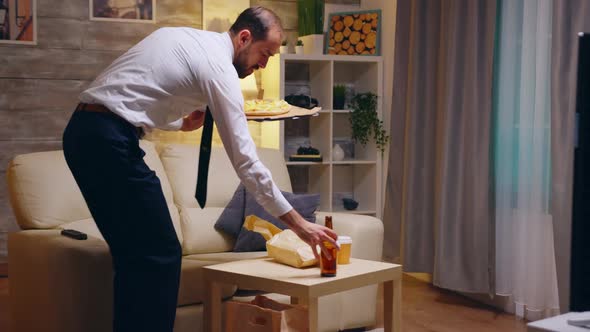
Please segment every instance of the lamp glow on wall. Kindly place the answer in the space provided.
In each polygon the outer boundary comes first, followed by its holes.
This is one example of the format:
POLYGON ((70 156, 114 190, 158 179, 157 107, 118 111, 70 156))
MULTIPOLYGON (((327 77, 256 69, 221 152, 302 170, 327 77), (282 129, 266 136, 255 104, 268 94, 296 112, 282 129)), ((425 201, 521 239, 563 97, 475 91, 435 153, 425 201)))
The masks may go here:
POLYGON ((244 100, 256 99, 259 98, 259 93, 256 81, 255 75, 253 74, 252 74, 240 80, 240 84, 244 100))
MULTIPOLYGON (((258 147, 278 149, 280 144, 279 125, 277 121, 267 122, 258 122, 250 121, 248 123, 250 132, 254 141, 258 147)), ((240 83, 244 100, 257 99, 261 99, 265 97, 273 99, 276 97, 271 96, 267 96, 262 92, 263 90, 258 88, 256 80, 257 75, 253 74, 245 78, 240 80, 240 83)))

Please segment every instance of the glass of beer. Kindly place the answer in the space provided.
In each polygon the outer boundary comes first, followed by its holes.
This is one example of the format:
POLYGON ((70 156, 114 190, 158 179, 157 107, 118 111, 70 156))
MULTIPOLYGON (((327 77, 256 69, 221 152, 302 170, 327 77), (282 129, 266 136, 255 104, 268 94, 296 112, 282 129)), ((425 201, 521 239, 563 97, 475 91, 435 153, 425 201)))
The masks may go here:
POLYGON ((337 263, 340 264, 349 264, 350 262, 352 240, 350 236, 338 236, 338 241, 337 241, 340 247, 340 249, 338 252, 338 256, 337 263))

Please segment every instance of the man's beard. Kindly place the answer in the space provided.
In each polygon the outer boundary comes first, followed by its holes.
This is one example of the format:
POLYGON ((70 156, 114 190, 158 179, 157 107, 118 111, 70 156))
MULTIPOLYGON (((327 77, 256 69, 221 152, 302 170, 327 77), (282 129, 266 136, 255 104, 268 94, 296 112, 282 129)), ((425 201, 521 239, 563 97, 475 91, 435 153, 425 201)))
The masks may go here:
MULTIPOLYGON (((234 67, 236 70, 240 79, 242 79, 246 77, 250 74, 249 72, 252 67, 247 67, 246 61, 247 61, 248 56, 249 52, 249 48, 247 49, 246 49, 236 57, 236 59, 233 63, 234 67)), ((258 68, 253 68, 256 69, 258 68)))
POLYGON ((248 76, 248 71, 245 67, 238 63, 234 63, 234 66, 238 74, 238 77, 241 79, 246 78, 244 77, 248 76))

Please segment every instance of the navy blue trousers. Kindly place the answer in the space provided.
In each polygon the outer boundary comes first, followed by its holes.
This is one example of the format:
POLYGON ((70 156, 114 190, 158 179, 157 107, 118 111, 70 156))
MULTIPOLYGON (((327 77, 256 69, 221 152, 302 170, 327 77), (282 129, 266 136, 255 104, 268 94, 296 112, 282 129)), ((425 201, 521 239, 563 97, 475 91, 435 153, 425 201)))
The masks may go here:
POLYGON ((173 330, 179 285, 181 260, 181 248, 175 233, 169 212, 158 177, 143 161, 144 153, 139 146, 139 135, 136 128, 121 118, 111 113, 75 111, 63 134, 63 148, 66 160, 98 227, 109 246, 113 261, 114 275, 114 315, 113 328, 114 332, 143 331, 165 332, 173 330))

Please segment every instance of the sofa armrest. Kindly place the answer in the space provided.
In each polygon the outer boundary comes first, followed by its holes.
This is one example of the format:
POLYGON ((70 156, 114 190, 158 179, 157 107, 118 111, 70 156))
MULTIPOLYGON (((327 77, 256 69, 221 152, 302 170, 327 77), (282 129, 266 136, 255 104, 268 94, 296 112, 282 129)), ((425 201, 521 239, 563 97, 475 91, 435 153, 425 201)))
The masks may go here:
POLYGON ((86 240, 75 240, 61 235, 59 230, 27 230, 9 234, 8 243, 8 264, 10 281, 9 296, 13 331, 56 331, 67 332, 90 331, 110 331, 112 326, 112 261, 107 244, 102 240, 90 237, 86 240), (79 305, 82 303, 92 303, 91 306, 79 305))
POLYGON ((342 213, 317 212, 316 217, 317 223, 324 225, 325 215, 332 215, 334 231, 340 235, 349 235, 352 239, 351 256, 355 258, 379 261, 381 261, 382 257, 384 230, 383 224, 381 220, 371 216, 342 213))

